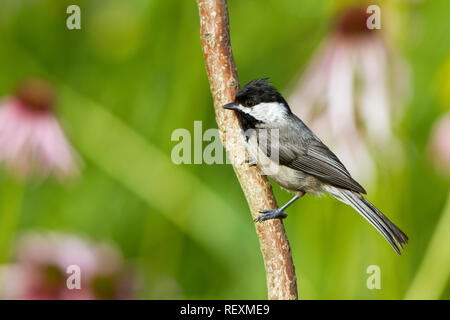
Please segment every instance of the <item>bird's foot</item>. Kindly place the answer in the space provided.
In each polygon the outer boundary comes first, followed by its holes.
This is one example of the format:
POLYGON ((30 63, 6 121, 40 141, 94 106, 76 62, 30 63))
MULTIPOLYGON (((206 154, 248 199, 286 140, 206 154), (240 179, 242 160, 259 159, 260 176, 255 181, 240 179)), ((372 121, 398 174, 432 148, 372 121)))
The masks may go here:
POLYGON ((287 217, 287 213, 286 215, 282 210, 278 209, 268 209, 264 210, 261 210, 258 212, 263 213, 255 219, 255 222, 266 221, 264 220, 274 219, 278 218, 283 219, 287 217))
POLYGON ((250 167, 255 166, 257 165, 256 161, 255 161, 250 157, 249 157, 245 159, 245 163, 248 163, 250 167))

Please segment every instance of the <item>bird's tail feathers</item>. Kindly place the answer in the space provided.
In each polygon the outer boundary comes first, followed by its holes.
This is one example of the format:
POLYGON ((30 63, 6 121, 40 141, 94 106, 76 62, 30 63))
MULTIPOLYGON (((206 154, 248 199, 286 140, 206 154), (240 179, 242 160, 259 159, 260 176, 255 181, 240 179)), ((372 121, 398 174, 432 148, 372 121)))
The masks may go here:
POLYGON ((345 203, 351 206, 359 213, 373 226, 377 229, 399 255, 403 249, 403 245, 408 243, 408 237, 393 223, 385 216, 372 204, 359 193, 352 191, 334 187, 330 187, 326 190, 340 201, 345 203))

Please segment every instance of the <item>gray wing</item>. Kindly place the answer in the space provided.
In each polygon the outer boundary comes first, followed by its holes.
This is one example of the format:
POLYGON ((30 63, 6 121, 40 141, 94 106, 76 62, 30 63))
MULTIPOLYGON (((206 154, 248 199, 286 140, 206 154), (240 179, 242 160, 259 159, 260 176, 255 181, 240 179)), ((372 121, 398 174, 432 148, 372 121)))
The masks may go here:
POLYGON ((366 192, 360 184, 354 180, 335 154, 330 151, 324 144, 319 141, 314 140, 310 140, 307 146, 301 154, 297 153, 294 158, 285 157, 287 154, 280 151, 280 163, 293 169, 300 170, 316 177, 325 182, 334 186, 366 194, 366 192))
POLYGON ((361 193, 366 194, 365 189, 357 182, 352 178, 350 174, 334 153, 325 145, 302 123, 305 129, 300 132, 293 130, 286 132, 280 134, 279 163, 292 169, 299 170, 314 176, 324 182, 337 187, 346 189, 361 193))

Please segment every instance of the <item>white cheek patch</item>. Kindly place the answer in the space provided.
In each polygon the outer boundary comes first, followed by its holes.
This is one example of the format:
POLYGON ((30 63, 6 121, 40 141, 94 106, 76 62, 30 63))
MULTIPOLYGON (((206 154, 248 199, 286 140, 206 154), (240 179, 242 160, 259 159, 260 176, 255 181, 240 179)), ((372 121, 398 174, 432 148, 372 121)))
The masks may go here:
POLYGON ((258 120, 265 122, 276 122, 283 119, 285 116, 285 107, 277 102, 271 102, 269 103, 261 103, 251 108, 252 109, 245 113, 249 114, 258 120))

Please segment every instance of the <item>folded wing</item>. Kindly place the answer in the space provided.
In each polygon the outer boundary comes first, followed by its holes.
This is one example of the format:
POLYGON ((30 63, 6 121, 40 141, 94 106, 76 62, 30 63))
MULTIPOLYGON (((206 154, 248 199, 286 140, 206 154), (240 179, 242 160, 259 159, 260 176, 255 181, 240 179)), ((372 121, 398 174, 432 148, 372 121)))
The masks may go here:
POLYGON ((361 193, 366 194, 365 189, 357 182, 353 179, 347 170, 334 153, 318 139, 310 138, 302 144, 305 147, 291 146, 285 142, 280 142, 279 158, 280 164, 284 165, 293 169, 299 170, 312 175, 324 182, 336 187, 342 188, 361 193))

